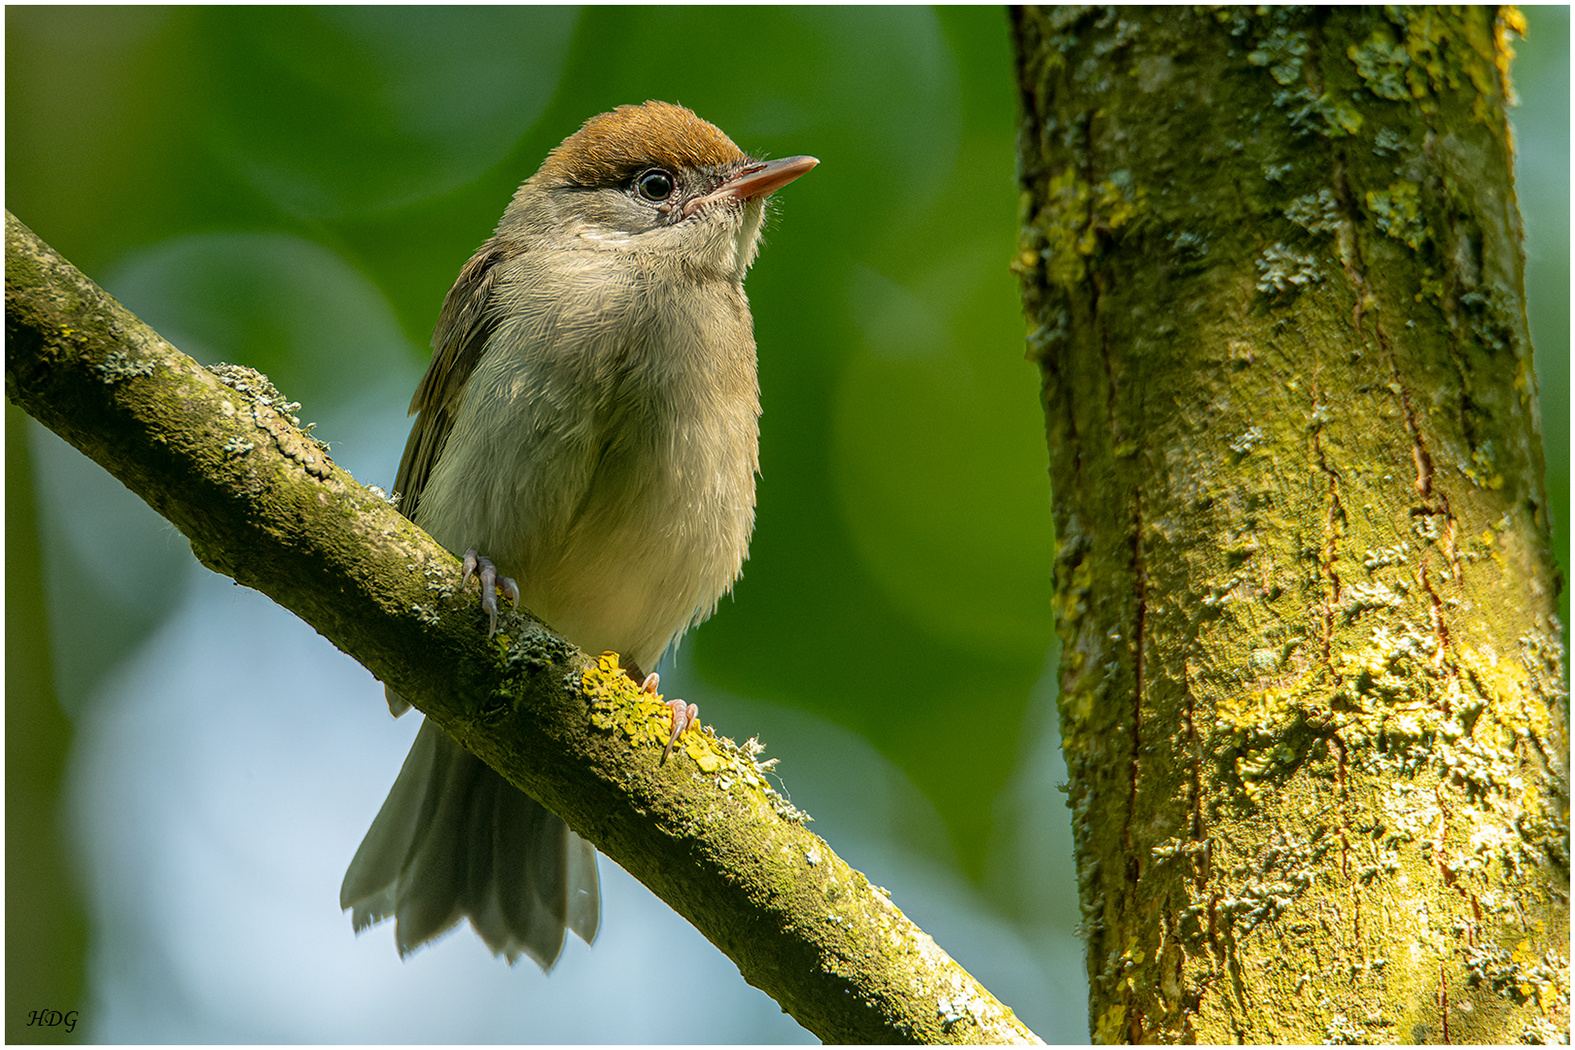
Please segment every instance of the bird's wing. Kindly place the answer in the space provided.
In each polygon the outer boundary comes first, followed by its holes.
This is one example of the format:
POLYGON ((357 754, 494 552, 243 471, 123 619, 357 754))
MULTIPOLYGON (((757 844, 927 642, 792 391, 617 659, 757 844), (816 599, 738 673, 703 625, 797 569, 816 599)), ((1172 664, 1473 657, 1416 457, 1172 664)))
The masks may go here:
POLYGON ((518 251, 493 237, 469 260, 446 296, 433 339, 434 351, 430 364, 413 397, 409 410, 416 417, 395 478, 394 491, 401 496, 399 510, 414 521, 423 488, 444 448, 460 406, 461 394, 469 377, 479 361, 498 320, 490 302, 501 263, 513 257, 518 251))
MULTIPOLYGON (((488 308, 499 264, 513 254, 493 237, 469 260, 445 298, 433 339, 434 351, 429 367, 414 395, 408 412, 416 416, 393 484, 401 514, 414 521, 424 487, 444 448, 458 412, 464 383, 476 366, 496 325, 496 314, 488 308)), ((384 688, 391 713, 398 718, 411 705, 390 687, 384 688)))

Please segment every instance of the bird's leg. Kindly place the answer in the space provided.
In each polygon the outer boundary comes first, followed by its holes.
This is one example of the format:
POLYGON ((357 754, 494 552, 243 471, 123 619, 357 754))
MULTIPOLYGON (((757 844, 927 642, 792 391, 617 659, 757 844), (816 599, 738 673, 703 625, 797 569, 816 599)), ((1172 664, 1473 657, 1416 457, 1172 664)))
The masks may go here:
MULTIPOLYGON (((697 705, 677 699, 665 702, 670 710, 673 731, 658 764, 665 764, 677 739, 688 727, 697 723, 698 713, 697 705)), ((639 667, 635 665, 627 669, 630 678, 640 683, 640 688, 653 697, 657 695, 659 684, 659 675, 653 672, 642 676, 639 667)))
POLYGON ((461 586, 465 586, 473 572, 478 576, 481 589, 481 603, 483 610, 489 614, 489 636, 495 633, 497 628, 498 608, 496 592, 500 587, 517 612, 519 607, 520 593, 517 584, 512 578, 498 576, 494 563, 489 558, 480 555, 472 547, 464 555, 462 561, 463 573, 461 586))

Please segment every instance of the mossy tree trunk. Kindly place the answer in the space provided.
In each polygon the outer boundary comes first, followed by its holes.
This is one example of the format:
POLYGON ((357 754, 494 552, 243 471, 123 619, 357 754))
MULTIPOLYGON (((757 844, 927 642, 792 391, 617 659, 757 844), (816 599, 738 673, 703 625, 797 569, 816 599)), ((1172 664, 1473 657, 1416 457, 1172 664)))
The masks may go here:
POLYGON ((1013 11, 1021 95, 1022 244, 1017 263, 1043 389, 1058 535, 1057 604, 1063 645, 1061 706, 1088 952, 1091 1027, 1097 1041, 1301 1042, 1520 1041, 1568 1034, 1567 711, 1522 268, 1506 111, 1513 10, 1070 8, 1013 11))

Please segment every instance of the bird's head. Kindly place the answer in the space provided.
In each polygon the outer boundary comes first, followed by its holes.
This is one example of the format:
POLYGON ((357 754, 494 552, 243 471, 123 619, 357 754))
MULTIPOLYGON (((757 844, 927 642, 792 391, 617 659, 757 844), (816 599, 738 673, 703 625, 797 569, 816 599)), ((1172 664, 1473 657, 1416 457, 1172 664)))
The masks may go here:
POLYGON ((671 253, 698 271, 742 277, 756 254, 766 196, 812 169, 819 160, 804 155, 763 162, 746 155, 723 132, 682 106, 652 100, 641 105, 626 105, 592 118, 551 152, 536 175, 522 185, 500 227, 501 233, 514 216, 521 226, 564 247, 637 252, 671 253))

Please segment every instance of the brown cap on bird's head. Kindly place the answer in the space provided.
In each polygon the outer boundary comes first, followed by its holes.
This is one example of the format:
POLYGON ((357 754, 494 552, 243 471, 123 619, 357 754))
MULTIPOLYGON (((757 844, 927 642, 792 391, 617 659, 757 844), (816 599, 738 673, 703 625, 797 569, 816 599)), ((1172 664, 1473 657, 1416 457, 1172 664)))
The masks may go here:
POLYGON ((648 101, 642 105, 625 105, 592 118, 551 152, 537 175, 547 180, 583 186, 611 185, 640 169, 654 164, 676 170, 736 166, 750 159, 722 131, 684 107, 660 101, 648 101))

